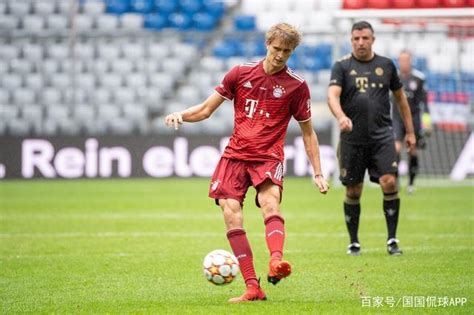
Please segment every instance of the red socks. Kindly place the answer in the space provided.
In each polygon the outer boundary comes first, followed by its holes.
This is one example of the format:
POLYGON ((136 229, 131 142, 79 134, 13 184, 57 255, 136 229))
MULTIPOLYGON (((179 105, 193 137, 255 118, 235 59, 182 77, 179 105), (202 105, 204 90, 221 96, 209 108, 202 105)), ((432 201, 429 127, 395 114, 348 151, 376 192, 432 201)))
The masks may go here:
MULTIPOLYGON (((257 287, 259 286, 253 263, 253 256, 251 248, 247 238, 245 230, 241 229, 233 229, 227 232, 227 237, 234 254, 239 262, 241 272, 247 286, 253 286, 257 287)), ((275 215, 269 217, 264 221, 265 225, 265 235, 268 249, 269 249, 272 260, 281 260, 283 255, 283 248, 285 236, 284 220, 281 216, 275 215)))
POLYGON ((251 248, 247 238, 245 230, 241 229, 232 229, 227 232, 227 237, 234 254, 239 262, 241 272, 247 286, 253 286, 257 287, 259 286, 253 263, 253 256, 251 248))
POLYGON ((266 227, 265 230, 265 235, 268 249, 269 249, 272 260, 282 260, 284 240, 285 238, 284 220, 281 216, 275 215, 266 218, 264 222, 266 227))

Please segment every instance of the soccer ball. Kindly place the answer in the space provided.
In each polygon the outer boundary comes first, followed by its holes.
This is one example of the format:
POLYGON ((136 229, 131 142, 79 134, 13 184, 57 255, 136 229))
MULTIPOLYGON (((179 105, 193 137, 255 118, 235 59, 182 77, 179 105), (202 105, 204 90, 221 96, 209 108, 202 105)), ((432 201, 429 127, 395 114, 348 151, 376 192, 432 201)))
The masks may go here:
POLYGON ((225 285, 230 283, 234 280, 237 275, 239 271, 239 264, 235 256, 229 252, 225 250, 218 249, 211 252, 206 255, 204 259, 203 265, 203 269, 204 275, 208 281, 215 285, 225 285))

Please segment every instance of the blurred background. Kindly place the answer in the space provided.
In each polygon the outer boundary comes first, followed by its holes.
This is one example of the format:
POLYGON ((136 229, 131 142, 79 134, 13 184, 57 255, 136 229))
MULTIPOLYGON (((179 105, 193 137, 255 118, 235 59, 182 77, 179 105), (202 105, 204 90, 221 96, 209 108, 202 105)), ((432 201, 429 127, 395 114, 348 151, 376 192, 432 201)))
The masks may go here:
MULTIPOLYGON (((262 59, 265 54, 264 33, 271 25, 283 21, 295 25, 303 32, 304 40, 287 63, 310 85, 313 104, 313 123, 320 139, 324 173, 329 176, 337 174, 335 152, 338 131, 326 104, 326 94, 332 63, 350 51, 350 29, 353 22, 364 18, 374 26, 376 38, 374 52, 396 59, 401 49, 409 49, 414 55, 414 67, 425 74, 433 129, 420 158, 422 176, 440 181, 466 179, 474 173, 474 139, 470 137, 473 123, 474 73, 474 0, 160 0, 0 0, 0 178, 42 178, 210 176, 233 126, 233 108, 230 102, 224 103, 211 119, 197 124, 186 124, 178 132, 164 125, 163 116, 167 113, 184 109, 205 99, 232 66, 243 62, 262 59)), ((306 162, 297 124, 290 123, 287 145, 287 171, 288 175, 305 176, 311 172, 306 162)), ((401 173, 406 173, 406 164, 401 164, 401 173)))

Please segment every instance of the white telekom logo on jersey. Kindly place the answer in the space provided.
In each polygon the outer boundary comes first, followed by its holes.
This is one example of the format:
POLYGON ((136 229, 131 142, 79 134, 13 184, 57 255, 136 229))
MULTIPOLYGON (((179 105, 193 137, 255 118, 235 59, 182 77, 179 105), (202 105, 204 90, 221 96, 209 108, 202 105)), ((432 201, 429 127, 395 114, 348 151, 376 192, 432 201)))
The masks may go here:
POLYGON ((258 103, 258 100, 248 99, 246 99, 245 108, 246 113, 247 111, 247 115, 246 117, 252 118, 254 113, 255 113, 258 103))

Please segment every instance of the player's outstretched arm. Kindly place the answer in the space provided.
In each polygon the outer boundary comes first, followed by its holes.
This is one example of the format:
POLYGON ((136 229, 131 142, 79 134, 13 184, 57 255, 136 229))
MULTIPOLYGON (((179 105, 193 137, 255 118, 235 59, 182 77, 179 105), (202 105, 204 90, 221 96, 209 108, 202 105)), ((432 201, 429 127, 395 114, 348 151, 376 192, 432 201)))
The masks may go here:
POLYGON ((216 92, 210 96, 202 103, 188 108, 184 111, 171 113, 165 117, 165 122, 167 126, 173 126, 177 130, 180 124, 184 122, 196 122, 204 120, 210 117, 215 110, 222 104, 225 99, 216 92))
POLYGON ((317 137, 312 125, 311 119, 308 120, 303 122, 299 122, 302 133, 303 140, 307 156, 313 169, 313 181, 318 188, 321 194, 326 194, 329 189, 329 185, 322 175, 321 165, 320 162, 319 145, 317 137))
POLYGON ((414 131, 413 122, 411 113, 409 105, 405 94, 402 87, 399 89, 392 92, 394 96, 405 127, 406 133, 405 140, 408 150, 413 150, 416 146, 416 137, 414 131))

